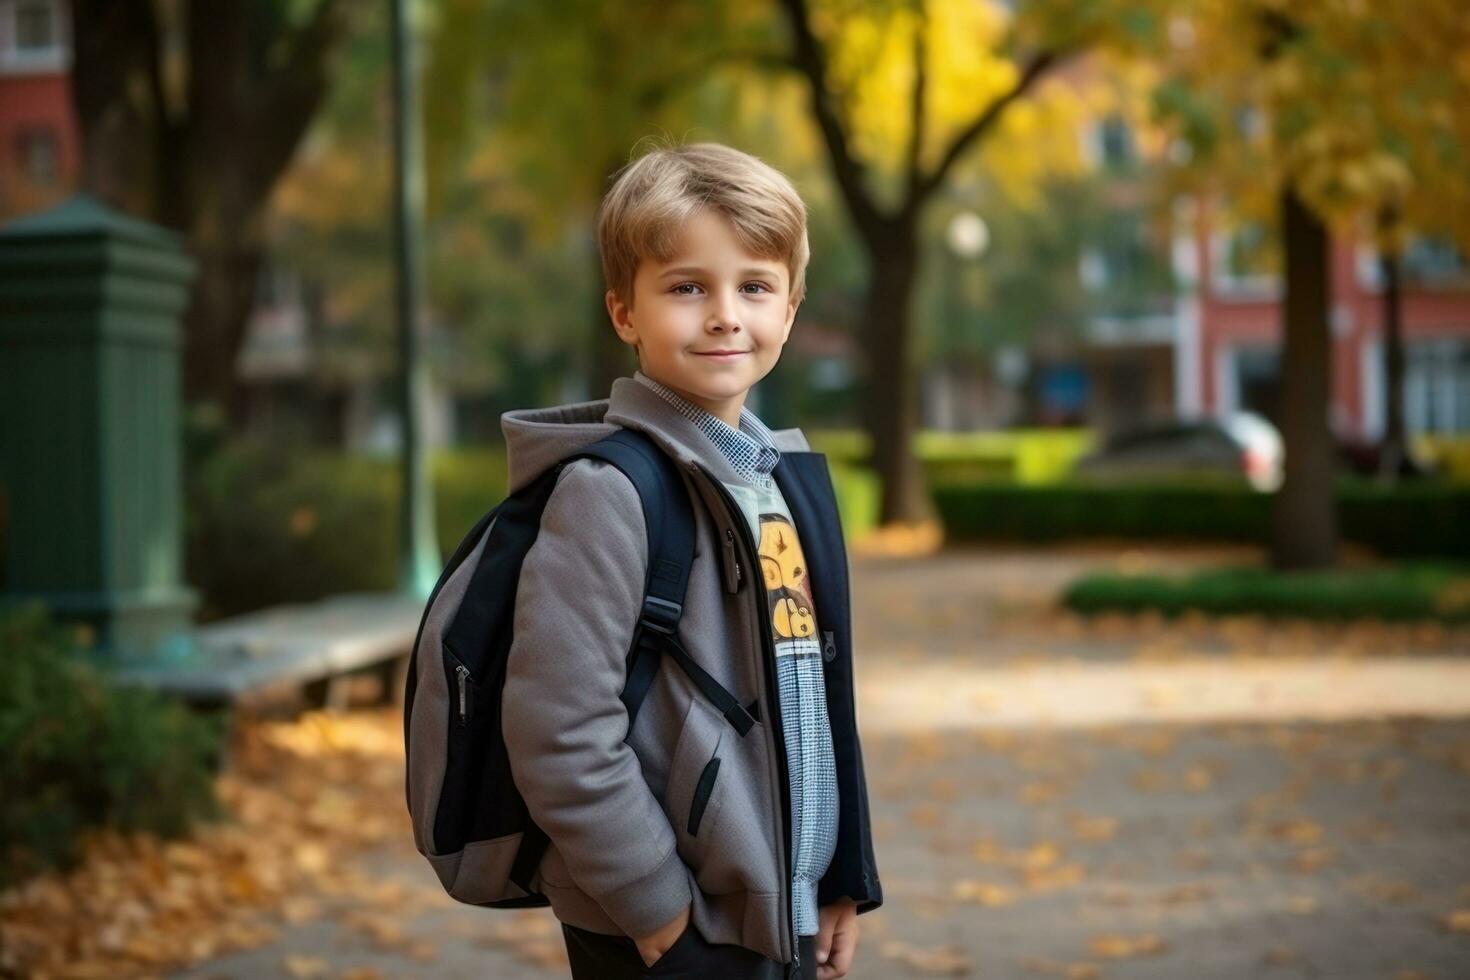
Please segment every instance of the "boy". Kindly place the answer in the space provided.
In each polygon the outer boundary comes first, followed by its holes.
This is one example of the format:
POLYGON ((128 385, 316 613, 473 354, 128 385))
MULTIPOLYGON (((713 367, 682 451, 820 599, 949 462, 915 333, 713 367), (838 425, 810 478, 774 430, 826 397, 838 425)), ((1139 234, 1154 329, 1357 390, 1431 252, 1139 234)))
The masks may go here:
POLYGON ((601 205, 598 232, 613 327, 640 359, 635 377, 615 380, 609 399, 503 414, 512 493, 568 454, 624 425, 644 431, 679 464, 694 502, 697 542, 677 637, 697 664, 749 708, 745 733, 665 657, 632 724, 619 697, 649 572, 646 522, 637 493, 622 472, 601 460, 579 459, 563 467, 522 568, 503 698, 503 729, 512 772, 533 818, 551 839, 537 877, 562 926, 574 977, 842 977, 850 969, 858 934, 857 915, 881 906, 854 705, 847 561, 826 464, 796 428, 771 432, 743 405, 749 388, 775 367, 803 296, 808 251, 805 206, 785 176, 751 156, 717 143, 654 150, 622 169, 601 205))

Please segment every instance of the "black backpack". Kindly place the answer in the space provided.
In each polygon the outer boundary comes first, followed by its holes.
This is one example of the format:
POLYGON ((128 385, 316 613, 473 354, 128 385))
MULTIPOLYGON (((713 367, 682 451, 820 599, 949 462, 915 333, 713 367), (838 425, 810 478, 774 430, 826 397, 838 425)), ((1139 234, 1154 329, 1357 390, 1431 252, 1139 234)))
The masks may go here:
POLYGON ((691 657, 676 637, 692 561, 695 527, 691 500, 675 463, 644 432, 623 428, 563 459, 490 510, 461 541, 430 595, 411 654, 405 693, 406 794, 417 848, 431 863, 448 893, 461 902, 495 908, 545 907, 549 900, 529 887, 549 840, 534 822, 513 780, 501 727, 501 702, 521 563, 538 536, 541 516, 563 466, 584 456, 612 463, 632 481, 641 499, 649 536, 644 606, 629 650, 622 698, 631 724, 656 675, 663 653, 668 653, 743 737, 753 725, 759 700, 745 707, 691 657))

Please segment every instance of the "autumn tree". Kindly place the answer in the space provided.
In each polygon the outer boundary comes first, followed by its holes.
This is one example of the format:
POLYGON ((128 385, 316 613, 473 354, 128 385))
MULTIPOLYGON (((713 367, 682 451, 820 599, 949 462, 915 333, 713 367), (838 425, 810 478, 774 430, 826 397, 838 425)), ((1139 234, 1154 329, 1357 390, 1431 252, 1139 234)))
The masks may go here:
MULTIPOLYGON (((639 141, 652 135, 679 141, 689 130, 718 121, 719 107, 702 100, 704 82, 726 65, 764 59, 764 18, 742 4, 679 1, 652 6, 607 4, 589 0, 548 0, 538 4, 448 0, 431 31, 428 93, 430 204, 444 200, 435 189, 453 186, 455 169, 466 161, 493 157, 499 178, 513 183, 529 232, 544 242, 579 228, 589 282, 601 284, 601 264, 590 232, 592 214, 615 173, 637 152, 639 141), (465 93, 485 92, 484 99, 466 100, 465 93), (477 115, 466 110, 473 103, 483 110, 477 115)), ((637 362, 609 325, 601 288, 592 289, 586 315, 579 318, 582 364, 592 398, 605 396, 613 379, 630 373, 637 362)))
POLYGON ((1403 7, 1340 0, 1227 2, 1223 0, 1194 0, 1177 8, 1170 29, 1169 76, 1158 92, 1163 116, 1172 119, 1202 184, 1262 214, 1273 199, 1285 257, 1282 431, 1286 452, 1284 483, 1273 505, 1271 563, 1282 569, 1324 567, 1335 562, 1337 542, 1334 441, 1329 419, 1332 385, 1328 258, 1331 233, 1354 234, 1362 216, 1405 201, 1410 188, 1418 187, 1416 213, 1425 216, 1428 197, 1463 185, 1450 177, 1459 152, 1454 131, 1463 121, 1463 80, 1456 81, 1452 66, 1463 60, 1466 25, 1453 0, 1403 7))
MULTIPOLYGON (((920 468, 911 448, 917 421, 917 376, 911 365, 914 329, 912 302, 919 278, 921 218, 961 166, 1005 130, 1007 122, 1067 60, 1108 40, 1152 31, 1151 17, 1119 17, 1120 8, 1101 2, 1037 3, 1014 15, 1007 4, 928 0, 900 3, 812 3, 807 0, 779 0, 791 33, 791 63, 807 84, 811 116, 822 137, 832 176, 868 259, 868 287, 858 334, 862 356, 862 426, 872 440, 872 463, 882 483, 879 523, 920 521, 931 516, 920 468)), ((1047 137, 1046 128, 1032 125, 1029 136, 1039 144, 1047 137)), ((1062 131, 1075 141, 1075 130, 1062 131)))
POLYGON ((190 401, 215 400, 237 415, 242 405, 233 367, 242 344, 264 251, 266 202, 330 88, 334 56, 348 30, 350 5, 342 0, 316 0, 308 5, 280 0, 184 0, 167 4, 144 0, 76 0, 71 4, 73 45, 72 92, 83 143, 83 188, 101 199, 182 233, 200 266, 185 324, 185 395, 190 401))

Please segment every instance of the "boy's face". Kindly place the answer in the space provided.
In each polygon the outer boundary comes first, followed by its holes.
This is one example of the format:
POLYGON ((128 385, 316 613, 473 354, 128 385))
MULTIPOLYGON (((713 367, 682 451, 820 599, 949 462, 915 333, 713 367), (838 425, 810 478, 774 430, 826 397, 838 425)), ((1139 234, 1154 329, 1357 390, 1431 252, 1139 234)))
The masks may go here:
POLYGON ((798 304, 790 301, 790 274, 784 262, 755 256, 743 250, 725 217, 705 208, 687 221, 677 253, 668 262, 641 261, 635 277, 633 305, 624 304, 611 289, 606 295, 607 308, 620 339, 639 347, 641 371, 736 427, 747 390, 773 369, 788 338, 798 304), (738 353, 722 355, 709 352, 732 350, 738 353))

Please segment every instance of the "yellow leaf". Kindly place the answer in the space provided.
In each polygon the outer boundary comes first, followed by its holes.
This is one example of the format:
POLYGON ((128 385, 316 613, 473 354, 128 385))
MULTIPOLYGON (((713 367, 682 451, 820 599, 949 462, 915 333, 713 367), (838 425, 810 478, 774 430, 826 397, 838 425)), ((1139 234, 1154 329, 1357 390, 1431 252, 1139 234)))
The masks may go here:
POLYGON ((298 955, 287 955, 284 960, 283 964, 286 971, 296 978, 311 978, 325 975, 328 969, 327 961, 323 958, 298 955))
POLYGON ((1162 937, 1151 934, 1131 936, 1108 934, 1091 937, 1089 941, 1089 948, 1095 955, 1115 959, 1161 954, 1168 949, 1168 944, 1162 937))

